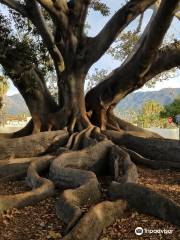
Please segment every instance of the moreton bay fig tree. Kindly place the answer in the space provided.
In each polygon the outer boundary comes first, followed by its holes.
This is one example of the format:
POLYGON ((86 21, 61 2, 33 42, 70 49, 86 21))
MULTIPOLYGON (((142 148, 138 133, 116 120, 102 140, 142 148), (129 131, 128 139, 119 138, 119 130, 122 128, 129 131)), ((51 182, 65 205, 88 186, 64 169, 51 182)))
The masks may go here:
POLYGON ((57 188, 61 194, 56 204, 56 212, 58 216, 66 225, 63 240, 94 240, 98 239, 103 229, 116 219, 122 217, 127 208, 133 208, 140 212, 152 215, 180 226, 180 205, 153 191, 138 184, 138 173, 136 165, 141 164, 154 169, 180 169, 180 146, 179 141, 166 139, 152 132, 142 129, 122 120, 113 114, 113 109, 128 94, 140 88, 157 75, 180 65, 180 42, 176 40, 168 45, 161 45, 173 19, 179 17, 179 0, 134 0, 124 1, 124 5, 119 8, 96 36, 92 37, 87 36, 85 28, 87 15, 91 8, 101 13, 102 18, 109 14, 110 9, 101 0, 0 0, 2 10, 6 8, 5 14, 0 13, 0 63, 3 69, 3 73, 10 78, 23 97, 29 109, 32 119, 25 128, 17 132, 9 134, 0 134, 0 177, 4 179, 18 179, 26 177, 26 183, 33 189, 27 192, 13 195, 0 195, 0 213, 8 209, 24 207, 52 196, 57 188), (99 60, 111 46, 116 39, 135 18, 140 16, 148 9, 152 9, 152 16, 144 31, 138 39, 125 61, 108 75, 104 72, 105 78, 85 94, 84 89, 85 80, 91 66, 99 60), (106 199, 102 201, 102 192, 99 182, 102 176, 110 178, 106 199), (57 82, 58 92, 58 101, 55 101, 49 90, 48 85, 52 80, 57 82), (85 214, 83 205, 92 206, 85 214), (45 173, 46 178, 41 176, 41 172, 45 173))

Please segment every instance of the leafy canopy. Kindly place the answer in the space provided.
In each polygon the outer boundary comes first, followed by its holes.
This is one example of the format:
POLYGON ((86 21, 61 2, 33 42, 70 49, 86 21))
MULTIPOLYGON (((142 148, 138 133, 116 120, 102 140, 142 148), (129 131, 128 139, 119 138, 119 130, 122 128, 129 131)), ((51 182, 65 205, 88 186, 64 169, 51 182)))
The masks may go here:
POLYGON ((172 117, 174 122, 177 123, 176 120, 176 115, 180 114, 180 96, 179 96, 170 104, 165 106, 165 108, 162 112, 161 110, 161 117, 170 117, 170 116, 172 117))

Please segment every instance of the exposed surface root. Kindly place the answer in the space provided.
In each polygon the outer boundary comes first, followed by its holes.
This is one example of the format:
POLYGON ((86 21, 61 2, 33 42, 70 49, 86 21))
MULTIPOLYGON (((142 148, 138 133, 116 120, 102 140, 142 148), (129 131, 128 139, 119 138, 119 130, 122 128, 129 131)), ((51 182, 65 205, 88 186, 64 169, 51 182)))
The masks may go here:
POLYGON ((79 134, 80 133, 76 132, 72 134, 71 135, 65 147, 68 149, 71 149, 73 146, 75 137, 79 135, 79 134))
POLYGON ((51 178, 60 189, 71 188, 64 191, 57 202, 56 207, 56 211, 59 218, 64 221, 67 225, 67 231, 72 228, 82 215, 83 211, 79 208, 86 204, 88 205, 97 202, 100 198, 101 194, 98 181, 94 173, 89 171, 67 168, 62 168, 58 170, 58 175, 54 172, 51 171, 51 178))
MULTIPOLYGON (((56 203, 56 211, 58 216, 66 225, 66 235, 62 240, 96 240, 100 235, 104 227, 108 226, 117 218, 121 217, 128 206, 138 211, 155 216, 180 226, 180 206, 174 202, 157 193, 138 184, 138 173, 135 163, 140 164, 144 164, 154 168, 179 167, 180 155, 180 147, 176 141, 172 141, 154 138, 147 139, 147 133, 135 131, 126 133, 122 130, 117 131, 106 131, 102 132, 98 127, 89 126, 82 131, 72 133, 70 137, 67 131, 46 132, 31 136, 17 139, 17 141, 7 140, 4 143, 0 142, 0 160, 0 177, 5 178, 12 177, 24 177, 26 170, 27 174, 26 182, 33 190, 28 192, 11 195, 0 196, 0 213, 7 209, 18 208, 33 204, 54 194, 56 186, 61 192, 56 203), (89 212, 83 216, 84 212, 84 207, 86 208, 100 200, 100 198, 107 199, 107 196, 103 189, 104 185, 107 190, 108 181, 113 180, 117 181, 112 183, 109 189, 109 195, 114 202, 106 201, 91 207, 89 212), (142 154, 147 151, 152 156, 158 153, 157 161, 148 159, 142 154), (98 180, 103 180, 104 175, 109 177, 106 183, 100 184, 98 180), (39 176, 39 173, 45 173, 51 180, 39 176), (137 137, 140 133, 143 137, 137 137), (23 157, 20 159, 15 159, 18 157, 23 157), (25 156, 31 158, 22 158, 25 156), (138 150, 139 154, 134 151, 138 150), (147 143, 147 147, 143 145, 147 143), (102 184, 102 192, 100 187, 102 184), (10 157, 10 159, 4 159, 10 157)), ((73 130, 78 129, 77 120, 73 125, 73 130)))
POLYGON ((144 129, 136 126, 119 118, 113 114, 111 112, 108 116, 108 122, 110 126, 114 126, 114 129, 111 128, 111 130, 116 130, 117 132, 119 128, 120 129, 127 132, 136 132, 136 134, 141 134, 139 135, 143 134, 145 138, 164 138, 158 134, 144 129))
POLYGON ((53 161, 51 165, 50 172, 51 174, 51 170, 57 169, 57 175, 58 173, 58 169, 65 167, 87 170, 93 171, 94 172, 99 175, 101 175, 107 172, 107 167, 109 163, 108 159, 108 155, 112 146, 114 145, 111 141, 107 140, 105 140, 78 151, 69 151, 61 154, 53 161))
POLYGON ((72 150, 76 150, 84 148, 96 142, 96 140, 91 138, 91 135, 95 128, 96 127, 89 127, 87 128, 79 133, 80 134, 76 136, 74 140, 74 144, 73 145, 72 150))
POLYGON ((13 180, 22 178, 26 176, 27 172, 27 170, 31 162, 38 161, 39 159, 46 160, 50 159, 53 157, 49 155, 44 155, 46 156, 28 158, 19 158, 15 159, 1 160, 0 163, 0 179, 8 180, 9 179, 13 180))
POLYGON ((119 198, 127 200, 128 204, 133 208, 142 213, 149 214, 170 222, 173 224, 178 225, 180 226, 180 205, 160 194, 140 185, 133 183, 128 183, 122 184, 115 182, 113 182, 110 187, 109 190, 109 195, 110 195, 112 199, 117 199, 119 198))
MULTIPOLYGON (((99 185, 96 176, 91 172, 78 169, 84 169, 94 171, 97 175, 108 174, 113 174, 115 179, 122 182, 136 182, 138 177, 136 166, 132 162, 130 159, 129 154, 117 146, 115 146, 112 142, 107 140, 104 140, 79 151, 71 151, 63 153, 52 162, 50 170, 50 177, 60 189, 72 188, 76 190, 65 190, 61 196, 57 204, 57 213, 61 220, 68 224, 67 230, 73 227, 77 220, 81 217, 82 213, 80 206, 87 204, 91 204, 95 202, 100 198, 100 194, 99 185)), ((79 135, 76 134, 72 136, 76 138, 79 135)))
POLYGON ((94 138, 93 140, 91 136, 94 131, 95 129, 96 131, 96 127, 94 127, 90 126, 79 133, 80 132, 76 132, 71 135, 66 145, 66 148, 73 150, 78 150, 86 147, 92 144, 97 142, 94 138))
POLYGON ((80 207, 86 204, 88 205, 97 202, 100 198, 101 194, 98 181, 94 173, 86 170, 91 170, 97 173, 102 174, 104 169, 105 171, 108 164, 106 157, 110 149, 113 145, 112 141, 105 140, 79 151, 71 151, 63 153, 52 162, 50 169, 50 179, 52 179, 56 186, 57 186, 61 189, 65 189, 70 188, 69 190, 65 190, 59 199, 56 205, 57 213, 60 219, 64 221, 67 225, 66 231, 72 228, 77 221, 82 215, 82 211, 80 207))
POLYGON ((129 133, 123 132, 109 131, 105 131, 104 134, 116 144, 120 146, 124 146, 138 153, 146 158, 149 158, 158 161, 176 162, 180 163, 180 147, 179 140, 162 139, 152 138, 149 139, 135 136, 129 133))
MULTIPOLYGON (((38 240, 49 240, 52 230, 55 236, 59 234, 59 238, 56 240, 62 239, 61 236, 65 227, 63 223, 56 217, 55 208, 55 204, 57 197, 56 193, 55 196, 46 199, 32 206, 30 206, 20 209, 16 209, 0 214, 0 240, 25 240, 29 239, 38 240), (9 215, 12 218, 8 218, 9 215)), ((179 239, 180 228, 167 222, 146 214, 140 214, 133 209, 129 209, 123 216, 118 219, 108 227, 103 230, 98 240, 103 240, 107 239, 109 240, 142 239, 149 239, 150 234, 143 234, 143 237, 137 237, 134 232, 135 228, 139 226, 146 228, 161 229, 172 229, 172 235, 166 234, 151 234, 151 238, 164 238, 162 240, 179 239)), ((179 187, 180 179, 180 173, 167 170, 153 170, 148 168, 140 167, 138 168, 139 176, 139 182, 151 188, 180 203, 180 191, 179 187)), ((29 190, 29 188, 25 186, 24 181, 15 181, 1 182, 0 180, 0 190, 1 194, 13 194, 29 190)), ((88 209, 85 205, 82 210, 88 211, 88 209)), ((56 191, 59 196, 58 190, 56 190, 56 191)), ((106 194, 106 187, 105 192, 106 194)), ((103 194, 104 196, 104 189, 103 194)))
POLYGON ((105 201, 96 205, 90 209, 90 210, 79 222, 72 230, 69 234, 64 237, 63 240, 94 240, 98 239, 100 235, 104 228, 111 224, 118 218, 122 216, 127 207, 127 205, 126 201, 120 200, 112 202, 108 201, 105 201))
POLYGON ((176 162, 164 161, 157 161, 146 158, 145 158, 139 154, 134 151, 131 150, 126 148, 123 148, 124 150, 128 152, 133 162, 136 164, 144 165, 153 169, 175 169, 180 170, 180 163, 176 162))
POLYGON ((137 182, 138 180, 138 174, 137 169, 134 163, 132 162, 128 153, 119 147, 115 145, 114 145, 111 150, 110 159, 111 159, 110 164, 113 164, 114 180, 122 183, 129 182, 137 182))
POLYGON ((25 158, 30 157, 37 156, 53 149, 53 147, 57 148, 64 145, 67 142, 69 134, 65 131, 61 130, 59 131, 45 132, 25 137, 14 139, 5 139, 0 141, 0 159, 10 158, 25 158))
POLYGON ((90 121, 86 113, 82 114, 79 114, 75 113, 77 114, 72 114, 71 118, 68 125, 68 130, 71 134, 72 133, 76 130, 79 132, 80 132, 87 128, 92 128, 93 126, 90 121))
POLYGON ((1 195, 0 198, 0 212, 4 212, 3 211, 8 209, 25 207, 25 206, 34 204, 40 201, 53 194, 54 194, 54 185, 50 180, 43 178, 41 178, 38 174, 38 172, 40 172, 48 168, 50 162, 49 158, 48 160, 42 159, 44 160, 39 160, 35 162, 32 162, 29 168, 28 169, 27 179, 29 184, 33 189, 33 190, 28 192, 16 194, 14 195, 1 195))

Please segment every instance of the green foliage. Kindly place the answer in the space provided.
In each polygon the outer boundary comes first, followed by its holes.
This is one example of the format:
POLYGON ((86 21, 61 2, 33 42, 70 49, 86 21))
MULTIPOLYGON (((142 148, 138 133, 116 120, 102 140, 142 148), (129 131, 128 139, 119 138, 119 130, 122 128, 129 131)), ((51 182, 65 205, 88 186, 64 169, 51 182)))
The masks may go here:
POLYGON ((6 79, 2 76, 0 76, 0 110, 3 106, 3 98, 6 93, 7 93, 8 87, 9 87, 6 79))
POLYGON ((111 55, 115 60, 118 60, 123 61, 132 51, 135 45, 139 39, 140 37, 140 35, 134 31, 129 30, 129 31, 121 33, 116 40, 113 46, 113 47, 110 48, 107 53, 111 55))
POLYGON ((5 95, 7 91, 9 86, 8 87, 8 83, 4 76, 1 76, 0 74, 0 96, 4 96, 4 93, 5 95))
POLYGON ((101 0, 93 0, 91 3, 91 9, 92 7, 95 11, 99 11, 103 16, 108 16, 110 14, 110 10, 108 6, 104 3, 101 2, 101 0))
MULTIPOLYGON (((30 21, 25 18, 22 18, 20 14, 12 10, 9 10, 9 14, 4 16, 1 12, 0 15, 0 40, 3 45, 1 47, 0 54, 6 54, 6 50, 9 48, 13 48, 14 53, 19 60, 23 63, 24 66, 34 64, 38 67, 40 72, 46 77, 48 73, 54 71, 53 63, 47 50, 33 25, 30 21)), ((9 74, 7 71, 6 73, 8 76, 9 74)))
POLYGON ((86 87, 87 92, 89 90, 97 84, 103 80, 104 80, 106 75, 107 75, 108 71, 104 69, 98 70, 100 69, 95 68, 94 73, 90 74, 88 74, 86 79, 87 85, 87 89, 86 87))
POLYGON ((174 122, 176 123, 176 115, 180 114, 180 96, 179 96, 170 104, 165 106, 164 110, 160 112, 160 116, 166 118, 171 116, 172 117, 174 122))
POLYGON ((167 121, 166 119, 161 117, 160 114, 164 109, 164 107, 157 102, 155 101, 149 101, 144 104, 140 113, 137 117, 137 123, 141 125, 141 126, 145 128, 156 127, 166 127, 167 125, 167 121))
MULTIPOLYGON (((118 37, 113 45, 107 52, 109 54, 116 60, 120 60, 122 62, 131 54, 132 54, 134 48, 141 36, 140 29, 139 25, 137 28, 138 29, 133 30, 125 31, 127 32, 122 32, 118 37)), ((176 69, 175 67, 174 69, 168 70, 170 71, 163 72, 156 76, 148 82, 145 85, 148 87, 154 87, 157 81, 161 82, 162 81, 167 80, 170 78, 175 77, 176 69)), ((166 46, 169 41, 170 40, 168 36, 167 36, 164 41, 162 46, 166 46)), ((173 37, 174 36, 171 36, 171 41, 173 37)), ((175 38, 173 41, 177 41, 175 38)))

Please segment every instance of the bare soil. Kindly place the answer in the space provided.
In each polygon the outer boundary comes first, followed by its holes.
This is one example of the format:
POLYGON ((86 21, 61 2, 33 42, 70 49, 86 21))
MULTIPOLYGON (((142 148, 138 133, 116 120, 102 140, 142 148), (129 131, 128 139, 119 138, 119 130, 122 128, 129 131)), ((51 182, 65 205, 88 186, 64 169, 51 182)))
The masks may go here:
MULTIPOLYGON (((63 223, 56 217, 54 205, 59 194, 57 191, 57 195, 41 202, 34 206, 29 206, 19 210, 15 209, 5 212, 0 215, 0 240, 33 240, 62 239, 62 234, 64 227, 63 223)), ((167 239, 176 240, 180 239, 180 228, 179 228, 157 218, 138 213, 132 210, 126 214, 127 215, 120 219, 103 231, 100 240, 139 240, 143 239, 150 240, 167 239), (141 227, 149 230, 160 229, 173 230, 172 234, 154 233, 149 234, 145 233, 141 236, 136 236, 134 232, 136 227, 141 227)), ((173 200, 180 203, 180 173, 178 172, 166 170, 152 170, 140 167, 142 168, 138 168, 140 183, 171 198, 173 200)), ((18 181, 12 182, 0 182, 0 194, 8 194, 24 192, 30 189, 25 185, 25 181, 18 181)))

